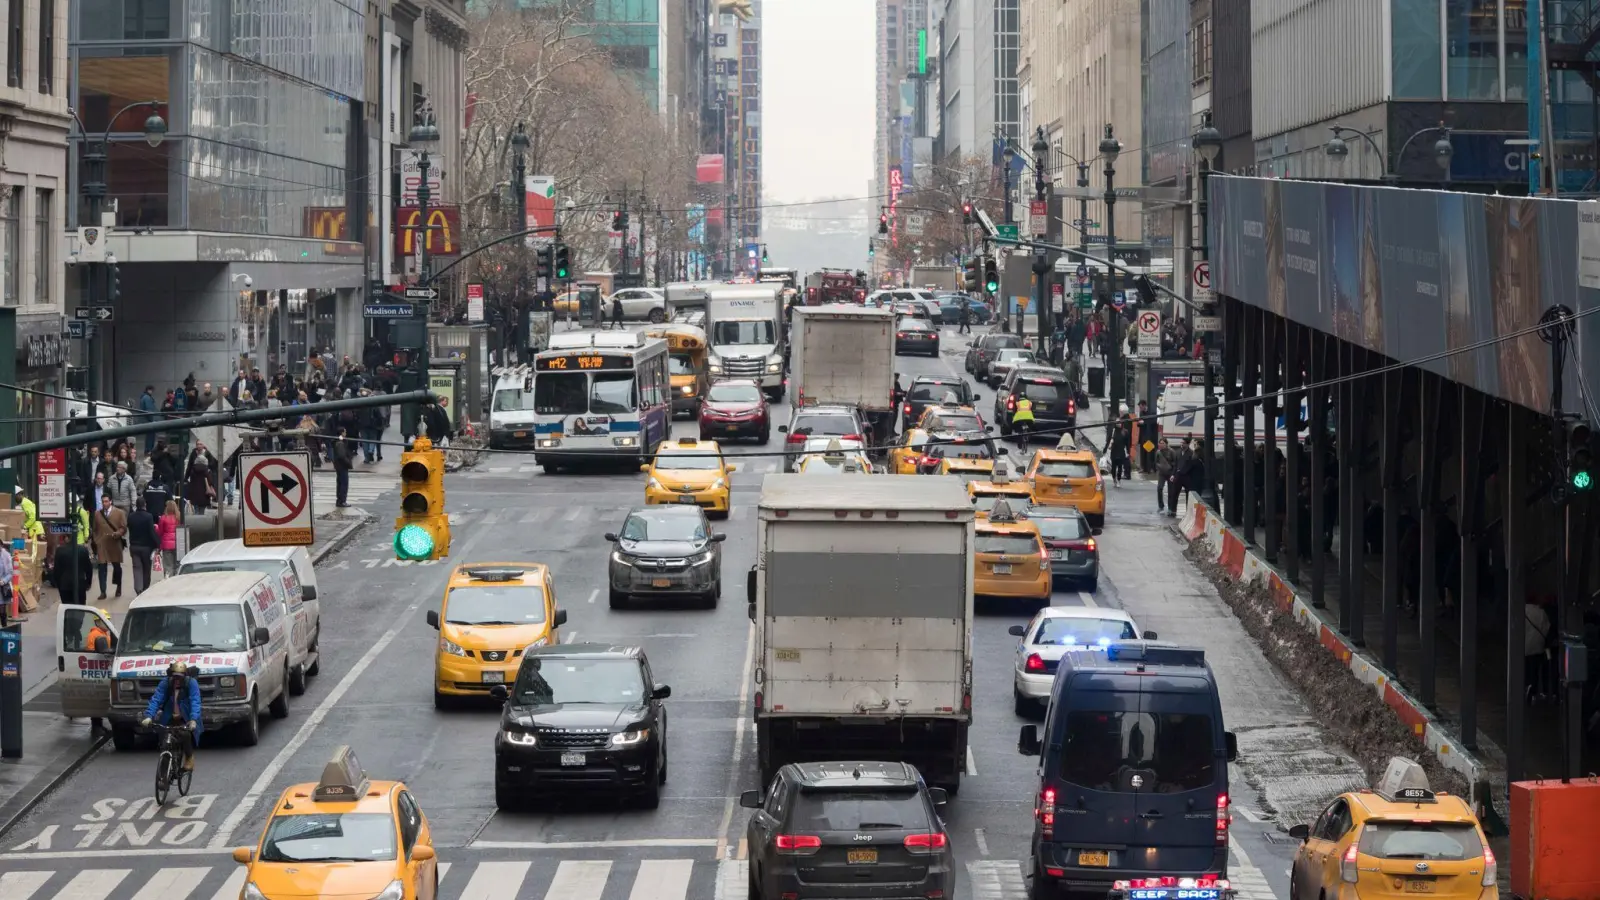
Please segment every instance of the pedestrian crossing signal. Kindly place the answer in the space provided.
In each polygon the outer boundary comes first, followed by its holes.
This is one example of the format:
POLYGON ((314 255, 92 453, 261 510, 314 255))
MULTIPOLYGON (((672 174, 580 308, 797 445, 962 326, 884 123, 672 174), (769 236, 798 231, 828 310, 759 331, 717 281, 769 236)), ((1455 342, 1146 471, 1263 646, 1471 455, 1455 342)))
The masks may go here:
POLYGON ((449 555, 450 533, 443 486, 444 454, 434 448, 426 436, 415 439, 412 450, 401 454, 401 514, 396 520, 394 547, 397 558, 403 560, 443 559, 449 555))
POLYGON ((964 288, 969 293, 977 293, 983 286, 983 263, 980 257, 973 257, 964 265, 964 288))
POLYGON ((552 248, 548 246, 542 246, 536 249, 536 270, 535 274, 537 278, 550 279, 552 275, 553 265, 553 259, 552 248))

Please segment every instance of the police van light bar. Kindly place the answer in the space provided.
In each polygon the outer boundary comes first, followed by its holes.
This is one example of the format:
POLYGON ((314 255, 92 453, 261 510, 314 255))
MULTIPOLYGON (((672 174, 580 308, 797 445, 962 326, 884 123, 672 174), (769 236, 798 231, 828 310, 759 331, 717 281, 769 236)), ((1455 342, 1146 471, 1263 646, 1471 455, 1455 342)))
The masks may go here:
POLYGON ((1234 896, 1231 884, 1227 879, 1205 876, 1198 878, 1160 876, 1140 879, 1114 881, 1112 885, 1113 895, 1132 900, 1225 900, 1234 896))

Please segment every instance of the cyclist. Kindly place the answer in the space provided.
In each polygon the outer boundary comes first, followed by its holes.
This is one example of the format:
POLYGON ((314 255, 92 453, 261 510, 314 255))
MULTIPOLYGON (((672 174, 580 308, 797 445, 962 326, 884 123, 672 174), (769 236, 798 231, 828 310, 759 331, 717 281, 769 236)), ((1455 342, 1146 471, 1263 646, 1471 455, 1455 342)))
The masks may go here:
POLYGON ((1013 433, 1017 435, 1019 445, 1026 442, 1035 422, 1032 401, 1024 397, 1018 397, 1011 422, 1013 433))
POLYGON ((192 771, 194 766, 194 751, 197 738, 203 730, 200 687, 196 679, 189 675, 187 664, 180 660, 169 665, 166 676, 157 687, 140 724, 147 728, 159 717, 161 725, 171 725, 177 722, 185 723, 187 734, 181 738, 184 757, 183 763, 185 771, 192 771))

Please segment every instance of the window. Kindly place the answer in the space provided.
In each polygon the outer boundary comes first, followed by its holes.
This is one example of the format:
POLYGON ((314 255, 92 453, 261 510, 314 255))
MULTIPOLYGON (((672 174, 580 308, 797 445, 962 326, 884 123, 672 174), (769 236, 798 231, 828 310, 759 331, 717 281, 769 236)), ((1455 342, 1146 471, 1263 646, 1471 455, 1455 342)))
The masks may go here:
POLYGON ((1441 98, 1441 54, 1440 19, 1437 0, 1394 0, 1391 4, 1392 28, 1393 91, 1396 99, 1437 99, 1441 98))
POLYGON ((1450 100, 1500 100, 1499 63, 1499 0, 1447 0, 1446 7, 1448 66, 1448 91, 1450 100))
POLYGON ((1083 461, 1059 460, 1041 461, 1035 475, 1050 478, 1083 479, 1093 479, 1095 475, 1094 467, 1091 463, 1083 461))
POLYGON ((46 189, 38 189, 35 193, 35 230, 34 297, 37 302, 49 302, 51 266, 53 257, 53 249, 55 236, 52 224, 52 213, 53 191, 46 189))
POLYGON ((534 408, 537 413, 553 415, 575 415, 587 412, 587 376, 582 373, 547 373, 536 375, 534 390, 534 408))
POLYGON ((53 84, 54 44, 54 0, 39 0, 39 92, 48 95, 52 94, 53 84))
POLYGON ((1025 556, 1038 554, 1040 549, 1037 539, 1029 535, 988 533, 980 532, 975 537, 974 552, 980 554, 995 554, 1025 556))
POLYGON ((614 414, 635 412, 639 408, 633 373, 593 373, 589 404, 589 411, 596 414, 614 414))
POLYGON ((7 76, 8 86, 17 87, 22 86, 23 57, 23 0, 8 0, 8 27, 7 76))
POLYGON ((1213 786, 1215 757, 1212 724, 1209 715, 1112 711, 1075 711, 1068 713, 1061 770, 1075 783, 1096 791, 1129 791, 1129 777, 1136 773, 1144 776, 1145 792, 1174 793, 1213 786))
POLYGON ((1482 843, 1474 826, 1467 822, 1387 821, 1369 819, 1364 825, 1360 843, 1360 852, 1370 856, 1385 859, 1462 861, 1482 857, 1482 843))
POLYGON ((421 820, 420 811, 408 792, 403 791, 398 795, 397 804, 400 820, 400 827, 403 851, 408 857, 420 834, 421 820))
POLYGON ((1137 634, 1131 624, 1123 620, 1056 616, 1043 619, 1033 637, 1031 643, 1043 645, 1083 645, 1096 643, 1103 639, 1110 641, 1138 639, 1137 634))
POLYGON ((0 289, 0 305, 13 306, 19 304, 20 234, 21 212, 21 187, 4 186, 4 196, 0 200, 0 227, 4 234, 3 259, 4 272, 3 285, 0 289))
POLYGON ((886 790, 835 792, 811 792, 803 790, 792 812, 790 826, 796 832, 865 832, 877 830, 902 830, 921 831, 929 828, 929 820, 925 805, 919 793, 913 790, 898 791, 886 790))
POLYGON ((1212 69, 1212 21, 1209 17, 1195 24, 1191 30, 1191 58, 1193 62, 1192 82, 1198 84, 1210 78, 1212 69))

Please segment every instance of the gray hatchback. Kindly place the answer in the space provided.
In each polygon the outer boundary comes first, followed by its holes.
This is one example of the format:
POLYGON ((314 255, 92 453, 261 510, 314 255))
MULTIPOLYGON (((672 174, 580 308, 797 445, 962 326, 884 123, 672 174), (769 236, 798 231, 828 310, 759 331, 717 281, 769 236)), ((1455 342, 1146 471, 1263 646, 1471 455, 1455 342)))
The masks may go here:
POLYGON ((634 597, 661 596, 694 597, 708 607, 715 606, 721 592, 721 544, 726 538, 726 534, 713 534, 705 513, 690 497, 688 503, 639 507, 629 512, 619 532, 604 534, 605 540, 614 544, 609 563, 609 603, 611 608, 623 608, 634 597))

